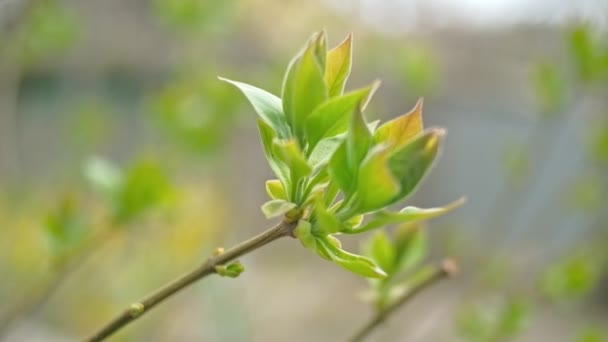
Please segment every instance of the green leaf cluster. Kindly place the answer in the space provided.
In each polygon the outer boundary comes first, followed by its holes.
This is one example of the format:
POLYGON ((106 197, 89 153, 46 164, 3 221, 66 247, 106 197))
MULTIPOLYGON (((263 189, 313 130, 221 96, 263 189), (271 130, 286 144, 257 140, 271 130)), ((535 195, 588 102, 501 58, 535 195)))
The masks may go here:
POLYGON ((380 82, 375 81, 365 87, 345 92, 345 85, 351 70, 352 58, 352 36, 348 36, 342 43, 328 50, 325 32, 315 34, 289 64, 284 79, 280 97, 248 84, 221 78, 235 86, 247 97, 259 117, 258 124, 265 155, 276 178, 266 183, 266 190, 271 200, 262 206, 263 213, 269 218, 283 216, 289 221, 298 221, 294 232, 305 247, 355 273, 368 277, 385 278, 387 272, 369 258, 346 252, 335 235, 360 233, 391 224, 420 221, 442 214, 460 204, 459 202, 444 208, 424 209, 408 207, 394 213, 386 208, 402 201, 413 193, 430 169, 439 152, 445 130, 438 128, 423 129, 422 116, 422 100, 409 112, 379 126, 366 120, 363 111, 380 82), (370 218, 362 223, 365 214, 370 218))

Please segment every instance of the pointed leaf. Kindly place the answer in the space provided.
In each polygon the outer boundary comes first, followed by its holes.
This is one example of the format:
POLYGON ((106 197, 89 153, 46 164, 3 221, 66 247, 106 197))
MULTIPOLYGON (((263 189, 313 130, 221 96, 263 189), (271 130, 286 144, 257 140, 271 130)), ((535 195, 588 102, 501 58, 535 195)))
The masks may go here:
POLYGON ((367 87, 350 92, 342 96, 332 98, 324 102, 314 110, 306 120, 305 132, 307 137, 310 149, 313 149, 320 140, 324 138, 331 137, 346 132, 348 125, 357 106, 361 103, 364 110, 365 105, 379 86, 379 82, 375 81, 373 84, 367 87))
POLYGON ((423 129, 422 116, 423 99, 420 99, 411 111, 403 115, 385 123, 378 128, 374 135, 374 143, 385 143, 393 150, 395 150, 402 146, 410 140, 422 133, 423 129))
POLYGON ((261 208, 266 218, 270 219, 271 218, 277 217, 285 214, 296 207, 295 203, 288 202, 284 200, 276 199, 267 202, 263 204, 261 208))
POLYGON ((393 224, 412 223, 426 220, 440 216, 460 206, 466 202, 465 198, 462 198, 443 207, 430 208, 426 209, 409 206, 404 208, 398 212, 381 211, 377 213, 365 224, 359 228, 351 231, 347 231, 346 233, 353 234, 359 233, 381 227, 393 224))
POLYGON ((352 34, 350 34, 342 43, 328 52, 324 78, 328 89, 329 95, 332 97, 341 95, 343 91, 346 82, 351 70, 352 48, 352 34))
POLYGON ((290 131, 283 112, 281 99, 272 94, 254 86, 248 84, 219 77, 220 80, 227 82, 239 88, 250 102, 261 119, 273 129, 280 138, 288 138, 290 135, 290 131))
POLYGON ((316 57, 316 51, 319 47, 315 41, 311 41, 301 55, 297 56, 292 62, 289 67, 283 84, 282 101, 283 108, 288 123, 298 138, 299 142, 303 144, 305 140, 304 133, 304 124, 306 119, 318 105, 327 99, 327 92, 323 78, 323 72, 322 67, 316 57))
POLYGON ((317 242, 320 247, 324 248, 331 259, 333 261, 344 268, 352 272, 366 277, 375 278, 383 278, 387 276, 385 272, 381 269, 371 260, 365 257, 347 252, 337 246, 326 237, 317 237, 317 242))
POLYGON ((351 169, 356 171, 367 154, 372 142, 372 137, 360 107, 358 107, 355 111, 354 115, 352 116, 351 125, 346 138, 348 164, 351 169))

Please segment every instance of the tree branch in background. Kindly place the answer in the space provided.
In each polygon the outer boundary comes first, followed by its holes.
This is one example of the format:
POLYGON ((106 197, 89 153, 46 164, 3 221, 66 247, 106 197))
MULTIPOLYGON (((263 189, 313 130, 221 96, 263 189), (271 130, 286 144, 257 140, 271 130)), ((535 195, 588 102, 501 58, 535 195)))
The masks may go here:
POLYGON ((393 313, 422 291, 437 283, 441 280, 455 275, 458 271, 458 267, 455 261, 451 259, 446 259, 436 266, 432 268, 428 274, 404 294, 400 297, 396 299, 393 303, 377 313, 356 335, 349 340, 352 342, 360 342, 362 341, 393 313))
POLYGON ((199 280, 209 275, 216 273, 220 275, 234 276, 243 271, 242 268, 234 275, 225 272, 230 272, 228 263, 273 241, 286 236, 293 236, 293 231, 297 221, 283 220, 281 223, 250 239, 226 251, 218 249, 216 253, 197 268, 159 289, 150 295, 139 301, 130 305, 125 311, 116 317, 109 323, 85 340, 88 341, 101 341, 115 333, 131 322, 137 319, 154 307, 173 295, 199 280))

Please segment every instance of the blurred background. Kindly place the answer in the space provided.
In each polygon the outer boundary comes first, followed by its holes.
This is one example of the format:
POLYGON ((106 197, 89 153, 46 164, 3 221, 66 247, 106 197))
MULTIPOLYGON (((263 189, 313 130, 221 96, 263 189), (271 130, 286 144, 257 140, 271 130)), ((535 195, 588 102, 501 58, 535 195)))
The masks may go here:
MULTIPOLYGON (((424 97, 425 125, 447 127, 448 135, 442 157, 431 174, 408 204, 425 207, 441 205, 465 195, 469 202, 462 208, 428 224, 429 262, 449 255, 460 261, 461 275, 421 294, 387 321, 369 340, 382 341, 608 341, 608 113, 608 2, 601 0, 561 1, 329 0, 297 1, 261 0, 156 0, 150 1, 0 0, 0 341, 71 341, 86 337, 130 303, 199 264, 218 246, 228 247, 270 227, 258 207, 266 200, 264 181, 272 177, 263 155, 252 110, 238 91, 216 79, 221 76, 244 81, 278 94, 287 63, 314 31, 327 30, 331 47, 354 33, 353 71, 347 89, 359 88, 378 78, 383 83, 367 110, 367 119, 389 119, 409 111, 419 97, 424 97)), ((211 277, 179 294, 113 337, 114 341, 343 341, 372 316, 372 308, 360 299, 367 282, 300 248, 297 241, 283 240, 242 258, 247 271, 237 279, 211 277)), ((362 240, 346 239, 348 249, 357 250, 362 240)))

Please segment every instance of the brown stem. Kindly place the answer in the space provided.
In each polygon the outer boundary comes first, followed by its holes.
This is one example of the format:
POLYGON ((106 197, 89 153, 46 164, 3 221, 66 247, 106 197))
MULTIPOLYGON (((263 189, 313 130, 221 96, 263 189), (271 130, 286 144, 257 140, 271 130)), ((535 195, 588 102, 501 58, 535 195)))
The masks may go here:
POLYGON ((393 302, 393 303, 377 313, 359 332, 350 339, 351 342, 361 342, 390 315, 419 293, 441 280, 454 275, 457 273, 458 269, 456 262, 451 259, 446 259, 439 265, 435 266, 427 276, 404 294, 393 302))
POLYGON ((101 341, 118 331, 131 322, 142 316, 152 308, 166 299, 182 290, 188 286, 205 277, 216 272, 216 266, 223 265, 239 257, 255 250, 279 238, 287 236, 293 236, 293 231, 295 227, 295 222, 288 221, 284 221, 260 234, 240 244, 211 257, 197 268, 162 287, 143 299, 133 304, 110 322, 84 341, 101 341))

